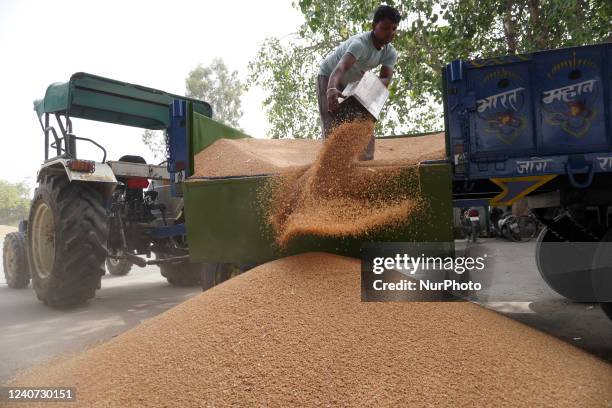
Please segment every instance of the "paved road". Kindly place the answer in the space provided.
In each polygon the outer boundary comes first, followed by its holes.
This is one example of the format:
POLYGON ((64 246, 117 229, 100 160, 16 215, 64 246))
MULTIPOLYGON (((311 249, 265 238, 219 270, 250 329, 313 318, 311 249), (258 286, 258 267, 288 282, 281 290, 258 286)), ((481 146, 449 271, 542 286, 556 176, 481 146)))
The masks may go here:
MULTIPOLYGON (((75 352, 95 343, 105 341, 151 317, 199 293, 199 288, 175 288, 167 284, 154 266, 143 269, 135 267, 130 274, 124 277, 104 276, 102 288, 88 305, 68 310, 56 310, 45 307, 36 298, 31 288, 20 290, 12 290, 7 287, 2 273, 0 273, 0 369, 0 383, 6 382, 17 370, 26 368, 61 353, 75 352)), ((612 324, 603 314, 597 305, 575 304, 567 301, 548 288, 539 276, 533 258, 534 243, 519 244, 498 240, 484 240, 469 249, 482 251, 499 264, 491 290, 482 292, 480 302, 486 306, 533 327, 551 334, 612 362, 612 324), (508 295, 521 292, 521 301, 487 301, 485 295, 508 295)))
MULTIPOLYGON (((0 384, 5 382, 19 370, 43 361, 60 353, 70 353, 80 350, 89 345, 105 341, 201 292, 200 288, 178 288, 170 286, 160 274, 158 267, 134 268, 127 276, 117 277, 106 275, 102 281, 102 289, 97 291, 97 296, 86 305, 66 310, 57 310, 46 307, 38 301, 32 289, 13 290, 7 287, 0 264, 0 353, 0 384)), ((3 242, 0 237, 0 249, 3 242)))
POLYGON ((490 283, 490 289, 481 293, 477 302, 521 322, 559 338, 611 362, 612 362, 612 322, 604 314, 598 304, 576 303, 567 300, 549 288, 540 276, 535 261, 535 242, 519 243, 496 239, 484 239, 472 246, 473 252, 487 253, 489 261, 493 262, 494 275, 490 283))

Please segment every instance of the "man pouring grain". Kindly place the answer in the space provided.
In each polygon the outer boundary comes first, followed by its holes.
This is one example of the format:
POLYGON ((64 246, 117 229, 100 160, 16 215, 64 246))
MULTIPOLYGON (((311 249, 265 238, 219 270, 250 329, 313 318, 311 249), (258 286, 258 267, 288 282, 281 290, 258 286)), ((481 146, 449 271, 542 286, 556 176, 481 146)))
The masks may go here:
MULTIPOLYGON (((399 12, 393 7, 382 5, 375 9, 372 26, 372 31, 355 35, 351 37, 341 44, 322 61, 317 81, 317 93, 322 129, 322 137, 326 138, 335 124, 338 107, 338 98, 342 96, 342 91, 348 83, 360 80, 366 72, 381 65, 379 77, 382 83, 388 87, 391 81, 394 66, 397 60, 397 52, 391 44, 401 18, 399 12)), ((372 160, 374 153, 374 133, 372 139, 364 152, 360 155, 360 160, 372 160)))

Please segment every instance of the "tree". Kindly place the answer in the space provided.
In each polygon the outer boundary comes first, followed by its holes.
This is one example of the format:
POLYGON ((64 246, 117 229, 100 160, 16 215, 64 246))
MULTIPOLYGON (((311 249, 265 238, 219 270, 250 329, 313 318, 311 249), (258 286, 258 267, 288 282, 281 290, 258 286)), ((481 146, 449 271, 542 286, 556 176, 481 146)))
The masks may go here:
POLYGON ((148 146, 154 157, 158 162, 163 162, 166 158, 166 147, 165 138, 163 132, 146 129, 143 133, 141 137, 143 143, 148 146))
MULTIPOLYGON (((404 17, 393 44, 398 51, 399 56, 390 90, 391 95, 379 123, 387 133, 401 131, 422 131, 440 129, 443 125, 441 104, 441 67, 455 59, 484 58, 511 53, 524 53, 542 49, 593 43, 612 40, 612 2, 604 0, 415 0, 410 2, 388 1, 389 5, 395 6, 404 17)), ((371 0, 299 0, 296 6, 304 16, 305 22, 296 34, 288 39, 269 38, 264 42, 255 59, 249 65, 249 85, 259 85, 270 94, 263 103, 272 127, 272 137, 313 137, 319 133, 319 119, 315 90, 315 81, 319 64, 324 56, 353 34, 370 30, 372 14, 380 2, 371 0)))
POLYGON ((21 220, 27 218, 30 205, 30 196, 29 198, 30 188, 26 182, 14 183, 10 183, 6 181, 0 180, 0 224, 15 224, 21 220))
MULTIPOLYGON (((244 92, 245 88, 239 79, 237 70, 230 72, 221 58, 215 58, 210 65, 206 66, 199 65, 189 72, 185 80, 186 90, 186 96, 208 102, 212 106, 213 119, 232 127, 239 129, 239 120, 242 116, 241 103, 241 97, 244 92)), ((165 159, 166 155, 165 141, 162 132, 145 130, 141 137, 144 144, 149 147, 156 159, 161 160, 165 159)))
POLYGON ((235 128, 239 128, 238 120, 242 117, 241 104, 241 97, 245 89, 238 77, 238 71, 232 71, 231 74, 221 58, 215 58, 210 65, 205 67, 199 65, 191 71, 186 79, 186 96, 206 101, 212 106, 214 119, 225 124, 235 128))

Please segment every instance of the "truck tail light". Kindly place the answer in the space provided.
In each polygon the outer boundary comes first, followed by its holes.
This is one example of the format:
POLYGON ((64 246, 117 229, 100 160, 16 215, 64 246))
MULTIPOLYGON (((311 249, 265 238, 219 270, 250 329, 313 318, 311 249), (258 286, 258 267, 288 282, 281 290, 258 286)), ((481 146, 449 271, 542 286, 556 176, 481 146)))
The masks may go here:
POLYGON ((127 179, 127 188, 130 189, 143 189, 148 188, 149 184, 149 182, 146 178, 132 177, 127 179))
POLYGON ((67 166, 70 170, 80 172, 86 172, 91 173, 95 172, 95 162, 88 160, 72 159, 67 162, 67 166))

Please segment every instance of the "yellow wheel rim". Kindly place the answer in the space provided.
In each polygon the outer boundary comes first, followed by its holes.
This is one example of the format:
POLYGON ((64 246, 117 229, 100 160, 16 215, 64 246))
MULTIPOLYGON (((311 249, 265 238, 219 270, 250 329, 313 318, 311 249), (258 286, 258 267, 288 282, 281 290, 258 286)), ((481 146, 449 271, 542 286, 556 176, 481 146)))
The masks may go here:
POLYGON ((40 203, 36 208, 31 227, 32 238, 32 258, 34 265, 34 269, 40 278, 47 278, 52 272, 55 258, 55 233, 53 213, 48 205, 44 203, 40 203))

